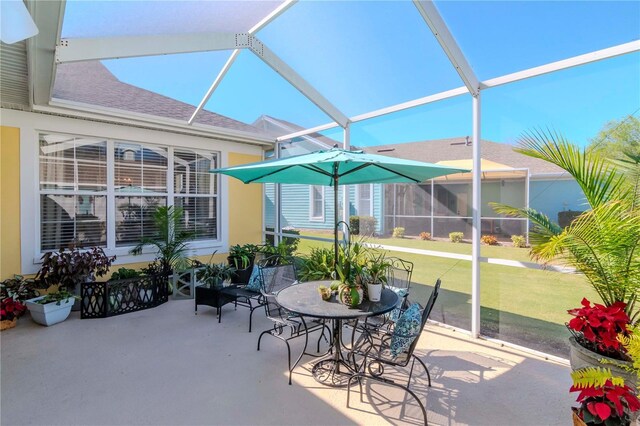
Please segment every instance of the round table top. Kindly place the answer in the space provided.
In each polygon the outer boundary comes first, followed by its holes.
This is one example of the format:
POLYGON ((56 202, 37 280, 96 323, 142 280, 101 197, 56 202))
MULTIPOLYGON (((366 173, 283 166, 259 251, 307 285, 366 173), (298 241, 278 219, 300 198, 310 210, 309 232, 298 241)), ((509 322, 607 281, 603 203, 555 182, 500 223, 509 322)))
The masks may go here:
POLYGON ((360 305, 354 308, 345 305, 339 301, 335 295, 326 301, 322 299, 318 291, 318 286, 323 285, 329 287, 332 281, 312 281, 298 284, 283 289, 277 294, 276 299, 279 305, 292 312, 305 316, 327 319, 354 319, 364 317, 374 316, 386 313, 394 309, 399 300, 397 294, 389 289, 383 288, 380 301, 378 302, 372 302, 368 300, 363 301, 360 305))

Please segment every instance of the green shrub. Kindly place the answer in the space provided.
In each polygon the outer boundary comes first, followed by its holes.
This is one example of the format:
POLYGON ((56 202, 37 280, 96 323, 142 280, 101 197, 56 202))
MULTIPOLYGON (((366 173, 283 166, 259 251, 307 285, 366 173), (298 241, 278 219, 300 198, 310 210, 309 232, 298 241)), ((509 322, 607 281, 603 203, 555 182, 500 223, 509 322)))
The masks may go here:
POLYGON ((524 236, 520 235, 512 235, 511 238, 514 247, 521 248, 525 248, 526 246, 526 239, 524 236))
POLYGON ((451 232, 450 234, 449 232, 449 237, 450 241, 454 243, 458 243, 462 241, 464 237, 464 233, 462 232, 451 232))
POLYGON ((301 281, 310 281, 331 279, 334 268, 334 259, 335 257, 333 248, 328 248, 314 247, 307 256, 303 256, 301 264, 298 269, 298 276, 301 281))
POLYGON ((431 234, 428 232, 421 232, 419 235, 420 239, 423 240, 431 240, 431 234))
POLYGON ((350 216, 349 221, 349 225, 350 231, 352 235, 365 235, 370 236, 375 234, 377 222, 377 218, 370 216, 350 216))
POLYGON ((496 237, 492 235, 483 235, 481 238, 481 242, 484 244, 493 246, 494 245, 498 245, 498 241, 496 237))
POLYGON ((358 216, 350 216, 349 219, 349 225, 350 231, 352 235, 359 235, 360 231, 359 229, 360 223, 360 217, 358 216))
POLYGON ((132 269, 122 267, 117 270, 117 271, 112 273, 110 280, 111 281, 126 279, 135 278, 140 276, 141 274, 139 271, 132 269))
MULTIPOLYGON (((297 249, 299 241, 299 238, 291 237, 282 237, 282 243, 284 243, 289 247, 290 253, 294 253, 297 249)), ((287 234, 300 235, 300 230, 296 229, 292 227, 286 227, 282 229, 282 233, 287 234)))
POLYGON ((393 229, 392 236, 394 238, 404 238, 405 236, 405 228, 403 227, 396 227, 393 229))

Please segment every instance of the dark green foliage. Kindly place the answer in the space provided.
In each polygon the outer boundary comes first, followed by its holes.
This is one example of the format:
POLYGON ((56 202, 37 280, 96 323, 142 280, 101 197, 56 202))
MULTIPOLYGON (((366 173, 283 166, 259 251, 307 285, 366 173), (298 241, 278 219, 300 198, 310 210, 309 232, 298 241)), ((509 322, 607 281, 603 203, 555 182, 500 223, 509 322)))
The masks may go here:
POLYGON ((122 267, 112 274, 110 281, 112 281, 126 279, 135 278, 140 276, 141 274, 142 273, 136 270, 122 267))
POLYGON ((42 282, 45 287, 57 284, 62 288, 73 291, 78 283, 86 282, 93 275, 100 277, 107 273, 112 263, 116 259, 115 255, 109 258, 101 247, 93 247, 85 251, 80 250, 75 248, 71 249, 66 249, 62 248, 59 252, 48 252, 43 255, 41 268, 36 275, 36 279, 42 282))
POLYGON ((12 298, 14 301, 21 302, 38 296, 38 292, 36 289, 36 281, 32 279, 26 279, 20 275, 14 275, 14 277, 5 280, 0 283, 0 300, 3 300, 7 298, 12 298))
POLYGON ((302 260, 299 270, 299 277, 301 281, 310 281, 331 279, 334 271, 334 250, 331 248, 320 248, 316 247, 311 249, 309 254, 301 258, 302 260))
POLYGON ((36 301, 36 303, 43 305, 49 303, 56 302, 56 305, 60 305, 62 301, 64 301, 70 298, 76 299, 76 297, 66 289, 60 289, 59 291, 47 294, 43 298, 36 301))

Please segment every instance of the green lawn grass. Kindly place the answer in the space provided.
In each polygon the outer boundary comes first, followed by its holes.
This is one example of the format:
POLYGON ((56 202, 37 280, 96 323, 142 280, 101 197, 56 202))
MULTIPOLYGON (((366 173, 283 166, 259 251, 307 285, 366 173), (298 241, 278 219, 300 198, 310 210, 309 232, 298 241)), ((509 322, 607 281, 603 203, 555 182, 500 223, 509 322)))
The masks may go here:
MULTIPOLYGON (((598 301, 596 294, 581 275, 481 263, 481 322, 483 334, 562 356, 567 355, 565 341, 568 333, 564 325, 569 318, 566 311, 579 305, 583 296, 598 301)), ((389 255, 414 262, 411 296, 419 301, 426 300, 437 277, 442 279, 442 292, 437 306, 432 315, 432 319, 470 330, 471 302, 471 261, 390 251, 389 255)), ((411 239, 371 238, 367 242, 381 244, 465 254, 471 254, 471 244, 456 244, 440 241, 424 241, 411 239)), ((527 249, 518 249, 510 247, 483 247, 483 256, 530 262, 527 249)), ((331 247, 332 243, 301 239, 298 248, 299 253, 308 253, 311 248, 321 246, 331 247)), ((318 237, 331 238, 330 234, 312 233, 302 233, 318 237)))

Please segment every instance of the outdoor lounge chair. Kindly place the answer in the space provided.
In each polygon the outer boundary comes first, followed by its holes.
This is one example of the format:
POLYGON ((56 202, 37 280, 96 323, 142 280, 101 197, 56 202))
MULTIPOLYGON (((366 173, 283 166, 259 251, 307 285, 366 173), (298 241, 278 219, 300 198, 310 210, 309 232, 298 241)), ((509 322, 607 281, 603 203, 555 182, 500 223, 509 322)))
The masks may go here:
POLYGON ((363 391, 362 384, 362 379, 368 379, 381 382, 401 388, 414 397, 418 403, 423 413, 425 425, 427 424, 427 415, 425 407, 421 400, 410 388, 411 380, 416 360, 421 364, 427 375, 429 388, 431 384, 430 372, 425 364, 414 352, 421 335, 438 296, 441 283, 440 279, 438 279, 430 296, 421 313, 421 327, 418 334, 410 336, 401 336, 414 338, 411 344, 407 349, 395 356, 391 353, 391 342, 394 335, 382 329, 375 330, 365 329, 354 345, 352 358, 357 372, 350 377, 347 393, 347 407, 349 406, 350 396, 350 386, 354 380, 359 382, 361 396, 363 391), (411 365, 406 385, 400 384, 384 376, 386 366, 407 367, 411 360, 411 365), (356 363, 356 356, 362 356, 360 364, 356 363))
POLYGON ((264 260, 264 265, 260 269, 263 284, 262 291, 265 302, 266 315, 273 323, 273 327, 261 333, 258 340, 257 348, 259 352, 262 337, 268 334, 285 342, 287 347, 289 378, 289 385, 291 385, 291 378, 292 372, 306 352, 309 333, 321 329, 323 333, 318 337, 317 349, 319 353, 320 341, 324 335, 325 328, 329 333, 329 338, 331 332, 323 321, 312 320, 308 322, 301 316, 290 312, 281 307, 276 300, 276 296, 279 291, 287 287, 298 283, 293 259, 280 256, 272 256, 264 260), (304 336, 305 342, 303 350, 292 366, 291 362, 291 349, 289 340, 304 336))

